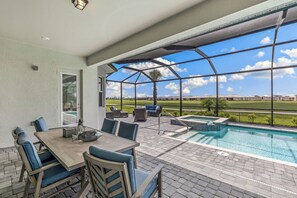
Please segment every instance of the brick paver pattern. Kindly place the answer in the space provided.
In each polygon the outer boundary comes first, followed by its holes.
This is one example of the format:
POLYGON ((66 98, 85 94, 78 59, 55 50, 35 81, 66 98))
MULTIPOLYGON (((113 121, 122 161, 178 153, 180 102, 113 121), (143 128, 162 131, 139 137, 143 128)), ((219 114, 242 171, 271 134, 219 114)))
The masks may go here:
MULTIPOLYGON (((297 168, 289 165, 229 152, 229 156, 224 157, 218 154, 219 149, 212 148, 201 145, 175 139, 163 134, 158 134, 157 118, 151 117, 145 122, 137 122, 140 126, 137 139, 140 145, 136 150, 138 168, 149 171, 159 164, 163 164, 163 197, 191 197, 195 198, 200 197, 216 197, 229 198, 236 197, 240 198, 261 197, 274 197, 278 198, 287 197, 297 197, 297 168)), ((0 149, 0 197, 23 197, 24 182, 18 182, 19 175, 22 163, 15 148, 0 149)), ((161 117, 161 130, 169 130, 174 131, 181 127, 170 124, 170 118, 166 117, 161 117)), ((75 197, 76 193, 81 189, 79 184, 57 195, 56 197, 75 197)), ((133 122, 133 117, 118 119, 127 122, 133 122)), ((57 188, 62 188, 68 184, 63 184, 57 188)), ((32 186, 30 197, 32 197, 33 188, 32 186)), ((92 196, 91 191, 87 197, 92 196)))

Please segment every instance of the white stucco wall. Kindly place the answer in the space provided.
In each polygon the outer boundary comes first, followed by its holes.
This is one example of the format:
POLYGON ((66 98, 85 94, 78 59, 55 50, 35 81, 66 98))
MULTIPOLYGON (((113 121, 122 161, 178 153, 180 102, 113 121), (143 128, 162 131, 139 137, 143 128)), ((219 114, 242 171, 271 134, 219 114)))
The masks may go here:
POLYGON ((0 39, 0 148, 13 146, 13 140, 11 132, 17 125, 28 131, 33 138, 34 127, 30 126, 30 122, 41 116, 45 118, 49 127, 56 127, 58 124, 58 108, 59 102, 58 97, 59 95, 58 90, 59 78, 58 73, 59 69, 67 69, 82 70, 82 87, 83 109, 84 121, 89 125, 98 128, 100 121, 104 115, 102 109, 98 110, 97 83, 97 68, 87 68, 85 58, 65 54, 33 46, 10 40, 0 39), (39 71, 34 71, 30 68, 33 64, 39 66, 39 71))

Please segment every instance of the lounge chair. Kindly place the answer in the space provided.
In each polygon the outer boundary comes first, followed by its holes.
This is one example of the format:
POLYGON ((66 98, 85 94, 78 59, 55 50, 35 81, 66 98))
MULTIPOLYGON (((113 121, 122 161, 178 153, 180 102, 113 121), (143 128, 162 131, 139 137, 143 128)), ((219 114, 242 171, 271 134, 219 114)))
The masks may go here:
POLYGON ((128 117, 128 112, 124 112, 120 110, 116 110, 118 109, 113 106, 110 107, 111 112, 114 112, 114 118, 124 118, 128 117))
POLYGON ((147 119, 147 110, 144 108, 135 108, 134 110, 135 118, 134 116, 134 121, 146 121, 147 119))

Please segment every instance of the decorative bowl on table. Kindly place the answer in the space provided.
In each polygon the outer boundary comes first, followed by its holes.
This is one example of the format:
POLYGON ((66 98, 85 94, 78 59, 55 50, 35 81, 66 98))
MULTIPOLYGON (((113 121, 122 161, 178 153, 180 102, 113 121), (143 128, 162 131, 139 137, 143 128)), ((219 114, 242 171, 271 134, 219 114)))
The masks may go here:
POLYGON ((88 142, 95 141, 102 136, 102 133, 101 133, 97 131, 93 130, 91 131, 84 131, 83 133, 79 134, 78 139, 83 141, 84 142, 88 142))

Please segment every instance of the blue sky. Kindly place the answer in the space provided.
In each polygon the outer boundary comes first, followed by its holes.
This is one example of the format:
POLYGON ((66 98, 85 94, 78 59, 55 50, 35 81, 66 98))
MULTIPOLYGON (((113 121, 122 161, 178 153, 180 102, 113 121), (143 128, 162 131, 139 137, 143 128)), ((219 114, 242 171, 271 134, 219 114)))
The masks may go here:
MULTIPOLYGON (((270 71, 265 72, 259 72, 230 75, 221 75, 219 78, 219 95, 239 95, 243 96, 266 95, 270 95, 270 71)), ((258 69, 270 67, 271 63, 271 56, 272 48, 268 47, 261 49, 224 56, 211 59, 216 68, 219 73, 223 73, 258 69)), ((252 34, 200 47, 199 49, 209 56, 270 44, 273 42, 274 30, 270 29, 252 34)), ((183 64, 178 64, 179 63, 187 60, 203 58, 194 51, 186 51, 158 58, 157 60, 167 64, 177 64, 172 67, 181 77, 207 75, 214 73, 206 60, 202 60, 183 64)), ((216 91, 215 77, 201 77, 193 79, 183 80, 183 96, 214 96, 216 91)), ((297 95, 297 77, 295 68, 288 68, 284 69, 275 70, 274 74, 275 78, 274 83, 274 94, 287 95, 297 95)), ((276 46, 275 50, 274 67, 279 67, 291 65, 297 65, 297 42, 288 44, 276 46)), ((158 83, 158 96, 179 96, 179 81, 175 80, 170 81, 162 82, 158 83)), ((281 42, 290 40, 297 39, 297 24, 289 24, 291 25, 282 26, 279 30, 277 42, 281 42)), ((137 97, 152 96, 152 83, 137 85, 137 97)), ((120 84, 109 82, 107 88, 107 97, 120 97, 120 84)), ((108 78, 114 80, 122 80, 135 72, 129 70, 121 69, 108 78)), ((123 85, 123 93, 124 97, 134 97, 134 85, 123 85)), ((151 63, 128 64, 127 66, 140 69, 156 67, 158 65, 151 63)), ((162 75, 162 79, 171 79, 175 78, 174 74, 168 69, 164 68, 159 69, 162 75)), ((149 81, 146 76, 142 75, 138 78, 138 74, 126 80, 133 83, 137 78, 139 82, 145 82, 149 81)), ((124 65, 115 65, 119 68, 124 65)))

